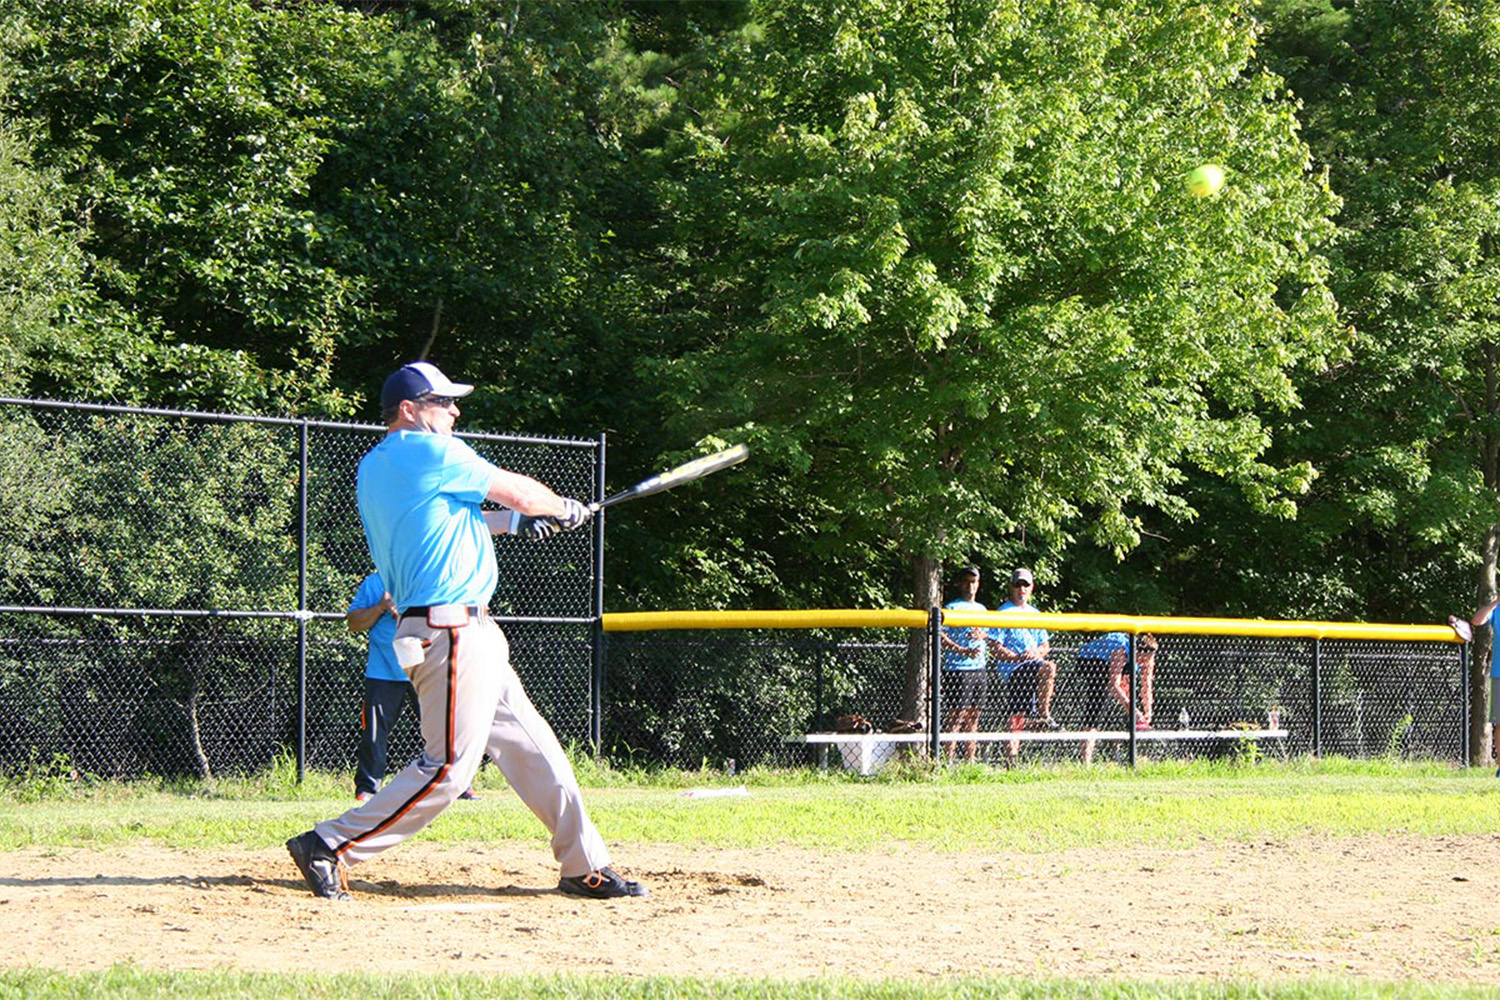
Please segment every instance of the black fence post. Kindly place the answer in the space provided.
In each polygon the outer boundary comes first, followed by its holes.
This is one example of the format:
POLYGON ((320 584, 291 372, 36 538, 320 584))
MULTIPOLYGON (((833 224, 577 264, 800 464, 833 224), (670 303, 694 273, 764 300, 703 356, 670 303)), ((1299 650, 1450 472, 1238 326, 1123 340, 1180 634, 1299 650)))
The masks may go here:
MULTIPOLYGON (((602 509, 595 515, 593 529, 594 553, 592 607, 593 626, 589 704, 589 739, 597 756, 602 746, 604 692, 606 673, 607 641, 602 625, 604 594, 604 527, 605 513, 602 509)), ((598 434, 595 467, 595 502, 605 499, 605 477, 606 435, 602 432, 598 434)))
POLYGON ((305 779, 307 726, 307 584, 308 540, 307 519, 309 486, 308 421, 304 418, 300 424, 300 447, 298 572, 297 661, 297 727, 296 750, 297 782, 301 783, 305 779))
MULTIPOLYGON (((1471 759, 1471 720, 1470 716, 1471 702, 1471 680, 1469 676, 1469 661, 1470 641, 1465 641, 1459 647, 1459 679, 1462 692, 1462 725, 1460 753, 1460 760, 1467 766, 1476 762, 1471 759)), ((1500 758, 1500 747, 1495 747, 1495 752, 1500 758)))
POLYGON ((1315 637, 1312 641, 1311 684, 1312 752, 1314 757, 1322 757, 1322 691, 1321 638, 1315 637))
POLYGON ((1127 716, 1127 757, 1129 766, 1135 769, 1137 762, 1137 720, 1136 707, 1137 689, 1136 666, 1136 634, 1130 631, 1127 635, 1127 666, 1126 670, 1128 699, 1127 716))
POLYGON ((929 749, 935 763, 941 763, 941 742, 940 738, 942 693, 941 688, 941 661, 940 632, 942 620, 942 609, 934 604, 929 610, 929 616, 927 628, 929 681, 929 730, 930 734, 929 749))

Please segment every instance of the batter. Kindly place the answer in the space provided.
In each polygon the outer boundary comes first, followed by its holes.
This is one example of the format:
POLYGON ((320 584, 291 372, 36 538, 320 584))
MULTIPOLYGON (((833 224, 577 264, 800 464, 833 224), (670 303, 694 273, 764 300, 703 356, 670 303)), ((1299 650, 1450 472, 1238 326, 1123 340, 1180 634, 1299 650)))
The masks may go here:
POLYGON ((587 814, 571 765, 551 728, 533 706, 510 664, 506 637, 486 612, 499 575, 490 534, 507 532, 536 540, 585 525, 591 513, 584 503, 561 497, 535 479, 495 467, 452 434, 460 399, 474 386, 454 383, 428 362, 415 362, 395 371, 383 384, 382 407, 388 434, 358 464, 357 499, 370 553, 400 612, 394 647, 411 680, 420 706, 424 752, 368 801, 287 842, 287 848, 315 896, 349 900, 343 869, 403 842, 430 823, 468 788, 486 751, 513 788, 551 832, 562 892, 592 898, 650 895, 644 887, 613 872, 604 843, 587 814), (486 498, 507 509, 485 513, 480 506, 486 498))

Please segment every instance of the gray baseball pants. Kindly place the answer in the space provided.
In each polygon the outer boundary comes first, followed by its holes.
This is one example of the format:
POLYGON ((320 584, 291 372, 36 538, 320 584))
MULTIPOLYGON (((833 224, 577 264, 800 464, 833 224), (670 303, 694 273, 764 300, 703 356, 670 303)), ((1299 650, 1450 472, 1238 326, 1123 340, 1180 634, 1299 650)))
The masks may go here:
POLYGON ((426 657, 409 671, 420 707, 424 752, 370 799, 338 817, 318 824, 314 831, 347 865, 357 864, 409 838, 429 824, 471 784, 486 751, 518 795, 552 833, 552 849, 563 877, 579 876, 610 865, 608 851, 586 811, 573 769, 549 724, 533 706, 510 663, 508 643, 499 626, 482 613, 455 627, 433 627, 421 614, 402 617, 396 639, 415 635, 425 644, 426 657))

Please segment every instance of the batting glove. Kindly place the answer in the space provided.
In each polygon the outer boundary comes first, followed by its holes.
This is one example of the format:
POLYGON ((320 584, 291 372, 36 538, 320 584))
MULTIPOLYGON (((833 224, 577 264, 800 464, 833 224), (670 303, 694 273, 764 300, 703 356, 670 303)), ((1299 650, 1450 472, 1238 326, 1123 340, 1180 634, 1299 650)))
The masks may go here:
POLYGON ((554 519, 560 526, 562 530, 570 531, 582 526, 591 518, 592 514, 588 506, 574 499, 564 498, 563 502, 565 509, 564 513, 554 519))
POLYGON ((513 534, 529 540, 542 540, 560 533, 563 529, 557 518, 548 516, 544 517, 532 517, 523 515, 518 518, 513 534))

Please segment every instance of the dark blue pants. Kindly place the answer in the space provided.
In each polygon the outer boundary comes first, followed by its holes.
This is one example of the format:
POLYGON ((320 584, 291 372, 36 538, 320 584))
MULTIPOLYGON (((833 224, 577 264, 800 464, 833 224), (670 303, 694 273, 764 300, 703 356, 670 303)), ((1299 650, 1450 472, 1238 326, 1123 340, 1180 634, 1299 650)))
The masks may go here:
POLYGON ((355 785, 356 794, 376 792, 386 776, 389 733, 398 720, 403 703, 409 700, 413 711, 420 721, 420 709, 410 682, 384 680, 365 677, 361 729, 355 785))

